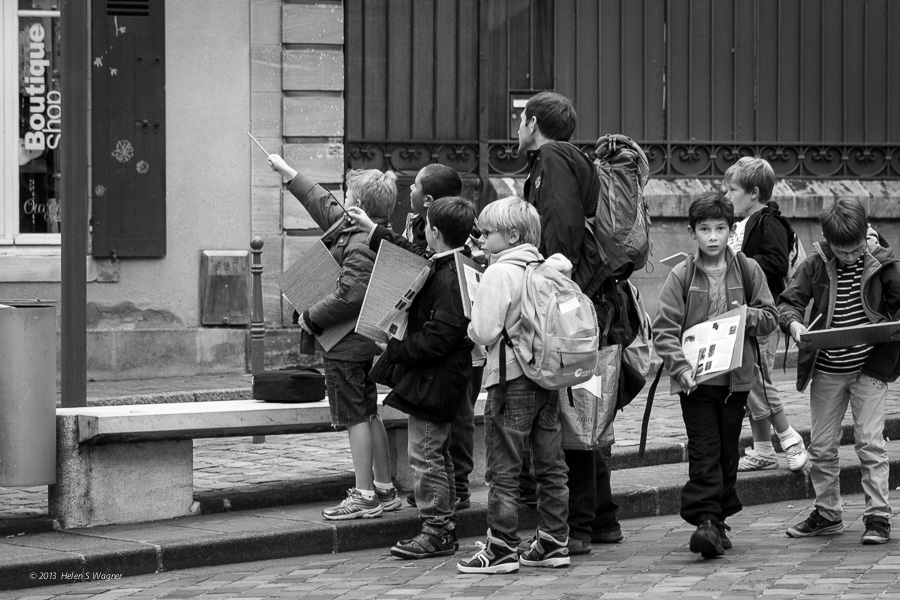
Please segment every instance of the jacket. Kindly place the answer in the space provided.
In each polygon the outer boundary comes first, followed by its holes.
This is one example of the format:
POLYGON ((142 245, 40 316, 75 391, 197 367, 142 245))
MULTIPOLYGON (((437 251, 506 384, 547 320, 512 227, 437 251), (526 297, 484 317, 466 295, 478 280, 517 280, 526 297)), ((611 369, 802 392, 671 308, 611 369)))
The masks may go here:
MULTIPOLYGON (((653 324, 654 338, 654 347, 670 377, 670 394, 683 393, 679 377, 692 367, 682 352, 681 339, 684 330, 709 319, 709 279, 704 270, 698 267, 693 270, 693 280, 687 283, 687 260, 678 265, 670 272, 661 292, 656 319, 653 324)), ((755 351, 751 337, 769 334, 777 329, 777 313, 762 270, 751 258, 746 261, 751 267, 749 278, 753 290, 745 294, 740 266, 733 251, 726 247, 727 268, 725 275, 727 301, 729 306, 748 305, 742 363, 739 369, 730 372, 730 387, 732 392, 741 392, 750 390, 755 368, 755 351)), ((699 249, 694 256, 695 264, 699 257, 699 249)))
MULTIPOLYGON (((820 316, 821 329, 831 327, 833 317, 836 292, 837 270, 836 259, 825 241, 813 244, 814 250, 797 269, 788 288, 779 297, 778 307, 780 328, 787 334, 793 321, 802 321, 807 307, 812 300, 810 322, 820 316)), ((868 250, 864 256, 864 266, 861 282, 861 301, 865 313, 872 323, 898 319, 900 312, 900 262, 890 254, 890 250, 869 243, 868 250)), ((886 342, 877 345, 862 367, 862 373, 886 383, 896 380, 900 373, 900 342, 886 342)), ((798 350, 797 379, 797 389, 802 392, 810 382, 819 350, 802 349, 798 350)))
POLYGON ((468 320, 464 314, 454 256, 450 254, 439 257, 434 262, 432 273, 409 307, 407 333, 403 340, 391 339, 386 348, 386 359, 402 367, 399 379, 385 400, 385 404, 422 419, 435 422, 451 422, 456 418, 460 402, 465 400, 472 369, 471 352, 474 344, 467 337, 468 320))
MULTIPOLYGON (((472 308, 472 321, 469 326, 468 333, 473 342, 487 347, 487 359, 484 377, 484 387, 490 387, 499 383, 501 331, 505 328, 513 342, 517 340, 521 327, 521 308, 525 269, 527 262, 543 260, 536 247, 530 244, 521 244, 492 256, 480 282, 472 308)), ((505 354, 506 380, 511 381, 524 374, 512 349, 507 347, 505 354)), ((554 255, 546 260, 549 265, 564 273, 571 268, 571 263, 561 255, 554 255)))
POLYGON ((769 200, 766 206, 749 217, 745 227, 742 250, 745 255, 755 260, 763 270, 773 298, 777 298, 784 289, 784 279, 787 273, 793 234, 793 230, 786 218, 781 215, 778 203, 769 200))
MULTIPOLYGON (((321 240, 341 268, 333 293, 303 310, 301 317, 313 333, 320 334, 328 328, 358 317, 363 302, 375 259, 375 253, 369 250, 367 243, 368 234, 345 221, 343 211, 334 198, 325 190, 311 179, 299 173, 288 185, 288 189, 303 205, 318 225, 326 231, 321 240)), ((327 352, 316 339, 316 352, 329 359, 361 362, 373 359, 379 349, 373 341, 355 332, 351 331, 327 352)))

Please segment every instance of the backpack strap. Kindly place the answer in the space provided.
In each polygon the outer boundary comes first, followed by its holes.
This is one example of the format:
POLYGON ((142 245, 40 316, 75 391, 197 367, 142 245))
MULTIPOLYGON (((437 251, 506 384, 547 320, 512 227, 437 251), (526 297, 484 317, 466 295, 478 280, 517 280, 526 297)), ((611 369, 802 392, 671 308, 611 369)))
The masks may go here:
POLYGON ((498 410, 500 414, 504 413, 506 401, 506 349, 507 345, 511 349, 515 347, 505 327, 501 331, 502 338, 499 351, 499 374, 498 399, 500 406, 498 410))

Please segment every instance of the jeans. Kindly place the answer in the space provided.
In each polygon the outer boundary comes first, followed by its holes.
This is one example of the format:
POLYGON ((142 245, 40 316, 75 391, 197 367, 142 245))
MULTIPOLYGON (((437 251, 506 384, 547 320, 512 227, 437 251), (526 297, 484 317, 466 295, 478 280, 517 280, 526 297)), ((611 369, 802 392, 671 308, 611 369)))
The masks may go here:
POLYGON ((571 536, 586 541, 590 540, 593 532, 608 531, 620 526, 616 514, 618 506, 612 499, 608 461, 610 450, 609 445, 592 450, 564 450, 565 460, 569 470, 568 484, 569 494, 569 512, 568 523, 571 536))
POLYGON ((451 424, 450 451, 454 466, 455 497, 464 500, 470 498, 469 483, 469 477, 474 467, 474 408, 481 388, 484 366, 473 366, 467 393, 467 398, 462 401, 455 419, 451 424))
POLYGON ((769 334, 758 338, 761 355, 760 360, 765 362, 767 376, 764 376, 761 368, 757 367, 747 401, 747 405, 751 418, 756 421, 767 419, 770 415, 784 411, 778 394, 778 390, 772 382, 771 377, 775 367, 775 358, 780 332, 777 330, 769 334))
POLYGON ((842 518, 842 504, 840 492, 840 466, 838 452, 842 430, 841 424, 849 403, 852 414, 856 453, 859 458, 863 490, 866 500, 865 517, 874 515, 891 518, 891 507, 889 501, 889 463, 883 436, 887 384, 861 373, 847 374, 828 374, 815 370, 813 376, 810 392, 811 429, 811 443, 809 447, 810 475, 816 495, 816 505, 822 517, 834 521, 842 518))
POLYGON ((518 513, 519 477, 523 467, 523 457, 527 440, 531 443, 534 476, 537 481, 537 507, 540 517, 538 529, 560 540, 568 538, 568 508, 567 469, 561 446, 560 422, 558 416, 558 392, 545 390, 523 376, 507 382, 505 403, 499 394, 498 386, 491 386, 485 409, 485 437, 487 449, 488 526, 494 536, 515 547, 518 543, 518 513))
POLYGON ((453 463, 449 453, 450 437, 450 423, 438 423, 424 420, 409 414, 408 421, 408 452, 410 465, 414 472, 414 493, 419 514, 425 525, 446 530, 454 529, 453 463))
POLYGON ((689 479, 681 492, 681 517, 691 525, 698 525, 702 516, 708 513, 722 521, 741 510, 742 506, 735 490, 739 457, 739 443, 747 396, 747 392, 731 392, 728 386, 701 385, 691 394, 680 394, 682 413, 688 439, 689 479))

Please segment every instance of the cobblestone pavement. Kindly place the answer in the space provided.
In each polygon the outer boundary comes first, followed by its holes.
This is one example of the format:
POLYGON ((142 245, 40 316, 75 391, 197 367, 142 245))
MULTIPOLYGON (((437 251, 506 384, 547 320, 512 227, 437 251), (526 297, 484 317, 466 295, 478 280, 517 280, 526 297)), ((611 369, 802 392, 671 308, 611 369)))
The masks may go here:
MULTIPOLYGON (((341 474, 353 472, 347 436, 343 431, 300 435, 269 436, 263 444, 253 444, 250 437, 194 440, 194 488, 196 494, 239 488, 246 491, 271 483, 341 474)), ((250 376, 238 375, 230 377, 184 378, 176 380, 92 383, 97 390, 93 397, 113 396, 117 393, 131 395, 160 393, 160 385, 172 390, 190 390, 192 386, 209 389, 231 385, 250 385, 250 376)), ((668 382, 662 380, 654 403, 647 444, 686 442, 678 398, 668 395, 668 382)), ((47 514, 47 487, 41 486, 29 488, 0 488, 0 516, 17 518, 47 514)), ((791 368, 786 374, 777 370, 776 382, 785 411, 792 425, 797 429, 809 427, 808 393, 797 393, 794 382, 794 372, 791 368)), ((638 445, 646 397, 646 391, 615 418, 616 443, 614 450, 638 445)), ((888 415, 900 415, 900 386, 889 387, 886 409, 888 415)), ((743 435, 750 436, 749 421, 745 421, 743 435)))
MULTIPOLYGON (((639 598, 745 599, 754 598, 801 599, 843 598, 848 599, 900 599, 900 554, 896 540, 882 546, 861 546, 863 497, 856 495, 845 497, 845 534, 835 536, 792 540, 783 533, 787 527, 805 518, 811 506, 804 502, 750 506, 729 520, 734 546, 722 559, 702 560, 686 548, 691 528, 674 515, 622 521, 626 542, 613 546, 597 546, 591 555, 573 558, 570 568, 554 569, 521 568, 518 573, 494 576, 457 574, 455 566, 460 557, 469 557, 475 550, 476 538, 464 539, 459 553, 453 557, 406 562, 390 557, 386 549, 228 565, 153 574, 110 581, 97 580, 5 593, 6 598, 45 600, 54 598, 96 600, 165 598, 176 599, 201 598, 356 600, 375 598, 455 599, 578 598, 624 599, 639 598)), ((897 506, 900 492, 893 492, 892 502, 897 506)), ((114 572, 98 575, 114 577, 114 572)))

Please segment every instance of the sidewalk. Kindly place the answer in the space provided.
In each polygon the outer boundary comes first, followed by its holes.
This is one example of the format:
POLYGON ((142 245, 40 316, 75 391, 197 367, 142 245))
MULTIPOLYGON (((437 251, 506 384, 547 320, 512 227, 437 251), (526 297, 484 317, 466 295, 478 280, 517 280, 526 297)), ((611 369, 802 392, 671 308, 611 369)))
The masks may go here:
MULTIPOLYGON (((39 564, 59 569, 66 565, 117 564, 123 573, 143 573, 194 566, 365 548, 416 533, 416 512, 408 507, 377 520, 327 523, 319 516, 322 508, 341 498, 345 489, 352 486, 352 469, 346 433, 326 433, 270 437, 263 444, 253 444, 249 438, 195 440, 194 494, 205 512, 245 509, 154 523, 54 532, 47 512, 46 487, 0 490, 0 523, 7 538, 0 541, 0 575, 1 587, 31 585, 20 579, 24 569, 39 564)), ((667 395, 668 382, 662 382, 654 405, 648 440, 655 463, 682 462, 638 467, 637 448, 646 396, 639 397, 616 418, 616 444, 613 449, 613 490, 621 507, 621 518, 677 513, 679 490, 686 478, 685 441, 677 398, 667 395)), ((227 376, 89 383, 89 403, 159 402, 249 398, 250 375, 239 374, 227 376)), ((805 473, 793 474, 785 469, 740 475, 741 497, 747 505, 809 496, 810 488, 805 473)), ((809 430, 807 394, 796 393, 790 372, 777 383, 791 423, 799 431, 809 430)), ((473 508, 461 514, 461 535, 478 535, 484 527, 486 488, 474 488, 473 508)), ((886 438, 900 440, 900 390, 888 391, 886 438)), ((858 468, 851 446, 841 449, 846 466, 845 493, 852 493, 858 482, 858 468)), ((900 457, 900 442, 890 444, 891 455, 900 457)), ((891 469, 900 480, 900 461, 891 469)))

